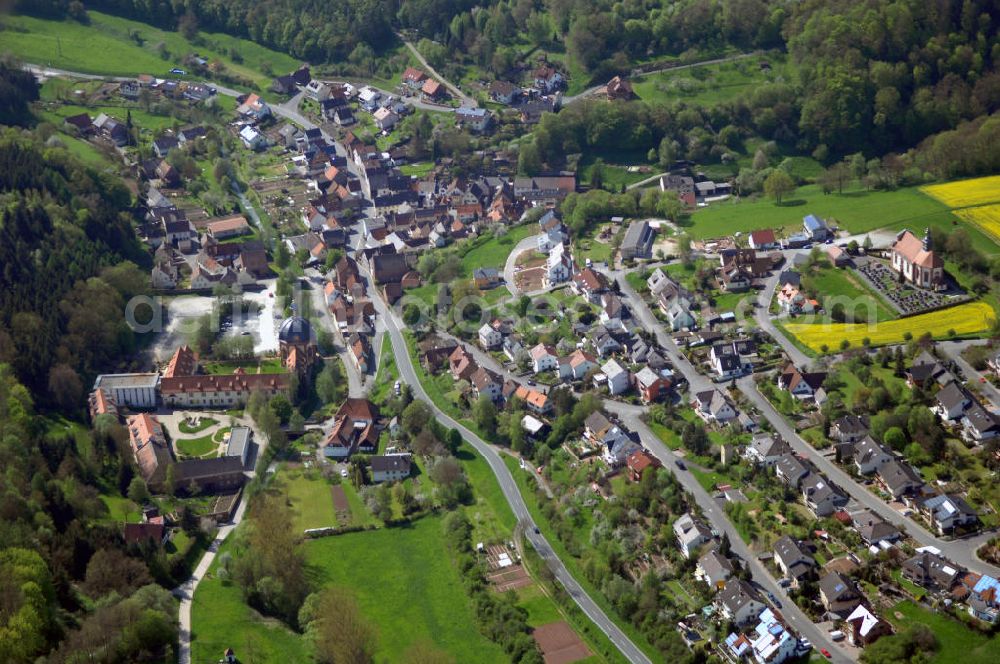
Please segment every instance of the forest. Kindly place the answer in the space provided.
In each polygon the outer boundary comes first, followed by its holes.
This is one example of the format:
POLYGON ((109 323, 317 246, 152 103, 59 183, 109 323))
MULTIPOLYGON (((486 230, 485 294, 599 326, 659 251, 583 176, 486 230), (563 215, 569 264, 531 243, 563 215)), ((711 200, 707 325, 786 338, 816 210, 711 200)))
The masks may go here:
MULTIPOLYGON (((148 290, 148 277, 135 263, 149 262, 136 239, 131 222, 131 195, 120 179, 86 168, 66 151, 45 145, 39 138, 5 127, 0 132, 0 362, 10 363, 19 379, 43 402, 65 407, 82 408, 85 384, 101 369, 112 367, 135 346, 135 339, 122 314, 126 300, 148 290)), ((22 74, 5 66, 0 67, 0 80, 7 87, 19 84, 22 74)), ((7 113, 7 120, 21 116, 26 110, 14 108, 7 113)))

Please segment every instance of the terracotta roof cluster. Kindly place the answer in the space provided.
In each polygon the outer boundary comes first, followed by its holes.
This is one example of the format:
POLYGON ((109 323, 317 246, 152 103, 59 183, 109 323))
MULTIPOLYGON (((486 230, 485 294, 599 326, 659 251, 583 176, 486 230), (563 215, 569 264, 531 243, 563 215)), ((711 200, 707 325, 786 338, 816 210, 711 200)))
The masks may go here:
POLYGON ((251 392, 255 390, 280 390, 288 388, 288 374, 233 374, 231 375, 209 375, 162 377, 160 387, 161 393, 165 395, 205 392, 251 392))

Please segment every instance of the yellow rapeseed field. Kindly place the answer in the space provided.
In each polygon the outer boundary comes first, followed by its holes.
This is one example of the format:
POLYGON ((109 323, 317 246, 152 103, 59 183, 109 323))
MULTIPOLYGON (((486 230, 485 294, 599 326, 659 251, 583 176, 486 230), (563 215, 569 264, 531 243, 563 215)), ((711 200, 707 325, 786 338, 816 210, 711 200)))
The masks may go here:
POLYGON ((955 211, 955 213, 964 220, 971 222, 986 234, 999 243, 1000 243, 1000 204, 993 204, 964 209, 955 211))
POLYGON ((845 339, 849 341, 852 347, 861 347, 864 338, 868 338, 873 346, 904 342, 904 334, 908 332, 916 339, 929 331, 933 337, 946 337, 951 329, 958 335, 973 334, 989 330, 995 320, 995 314, 991 306, 982 302, 974 302, 915 316, 872 324, 794 323, 784 326, 787 331, 812 350, 823 353, 822 348, 825 344, 829 351, 839 351, 841 342, 845 339))
POLYGON ((1000 201, 1000 176, 991 176, 986 177, 925 186, 921 188, 923 192, 952 208, 959 208, 1000 201))

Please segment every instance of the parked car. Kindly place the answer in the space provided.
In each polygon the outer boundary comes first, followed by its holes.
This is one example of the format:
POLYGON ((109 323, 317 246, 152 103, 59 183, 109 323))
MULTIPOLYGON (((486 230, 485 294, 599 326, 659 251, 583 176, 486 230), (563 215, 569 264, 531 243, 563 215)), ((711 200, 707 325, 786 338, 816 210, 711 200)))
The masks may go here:
POLYGON ((821 648, 821 652, 826 658, 831 659, 832 659, 832 655, 831 654, 827 649, 823 648, 821 648))
POLYGON ((172 68, 169 73, 177 75, 186 75, 186 71, 182 69, 178 68, 172 68))
POLYGON ((679 460, 675 460, 675 465, 681 470, 686 470, 686 466, 683 461, 679 460))

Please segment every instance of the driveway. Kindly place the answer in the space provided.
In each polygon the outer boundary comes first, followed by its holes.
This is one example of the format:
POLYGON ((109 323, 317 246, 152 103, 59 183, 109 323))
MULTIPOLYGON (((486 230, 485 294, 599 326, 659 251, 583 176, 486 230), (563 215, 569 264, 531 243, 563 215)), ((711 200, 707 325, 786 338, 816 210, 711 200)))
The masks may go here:
POLYGON ((534 235, 522 239, 509 253, 504 265, 503 275, 506 287, 511 294, 517 296, 519 292, 515 285, 516 262, 518 257, 523 253, 537 247, 537 242, 540 235, 534 235))

